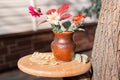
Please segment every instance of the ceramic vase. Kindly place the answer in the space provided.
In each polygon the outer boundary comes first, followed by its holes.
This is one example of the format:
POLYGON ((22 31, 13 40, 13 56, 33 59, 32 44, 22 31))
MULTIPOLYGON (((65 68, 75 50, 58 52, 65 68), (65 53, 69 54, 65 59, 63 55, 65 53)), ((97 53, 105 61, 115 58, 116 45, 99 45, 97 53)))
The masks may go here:
POLYGON ((73 57, 75 50, 75 45, 73 39, 73 34, 75 33, 71 32, 53 32, 55 36, 54 35, 54 40, 52 41, 51 46, 52 53, 53 53, 56 60, 59 61, 70 61, 74 58, 73 57))

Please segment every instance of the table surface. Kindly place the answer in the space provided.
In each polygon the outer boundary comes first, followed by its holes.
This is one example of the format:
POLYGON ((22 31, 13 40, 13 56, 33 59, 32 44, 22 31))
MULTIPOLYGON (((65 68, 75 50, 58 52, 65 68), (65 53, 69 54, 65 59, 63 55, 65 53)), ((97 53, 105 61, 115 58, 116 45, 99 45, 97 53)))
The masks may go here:
POLYGON ((89 71, 91 67, 91 62, 85 63, 87 64, 80 62, 82 63, 78 63, 78 61, 74 60, 73 60, 69 62, 63 62, 58 65, 50 65, 38 64, 34 62, 30 61, 30 59, 28 59, 32 56, 30 55, 26 55, 28 56, 25 56, 19 59, 18 64, 18 68, 22 71, 28 74, 34 75, 35 76, 48 77, 57 78, 68 77, 80 75, 85 73, 89 71))

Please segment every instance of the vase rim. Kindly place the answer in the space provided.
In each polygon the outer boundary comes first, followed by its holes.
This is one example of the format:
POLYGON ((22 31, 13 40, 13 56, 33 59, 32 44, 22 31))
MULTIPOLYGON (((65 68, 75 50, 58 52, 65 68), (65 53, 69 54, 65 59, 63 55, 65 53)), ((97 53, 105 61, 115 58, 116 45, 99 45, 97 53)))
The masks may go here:
POLYGON ((58 32, 52 31, 55 33, 75 33, 71 31, 68 31, 58 32))

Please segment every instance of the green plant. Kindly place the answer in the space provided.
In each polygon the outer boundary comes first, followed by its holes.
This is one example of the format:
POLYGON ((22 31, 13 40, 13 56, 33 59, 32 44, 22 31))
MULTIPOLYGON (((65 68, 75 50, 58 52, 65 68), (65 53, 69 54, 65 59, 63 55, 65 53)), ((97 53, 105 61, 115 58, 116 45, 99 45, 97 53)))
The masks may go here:
POLYGON ((99 16, 101 5, 101 0, 91 0, 92 3, 90 7, 86 9, 83 9, 77 13, 81 13, 86 15, 85 16, 93 17, 92 16, 92 15, 96 15, 97 19, 99 16))

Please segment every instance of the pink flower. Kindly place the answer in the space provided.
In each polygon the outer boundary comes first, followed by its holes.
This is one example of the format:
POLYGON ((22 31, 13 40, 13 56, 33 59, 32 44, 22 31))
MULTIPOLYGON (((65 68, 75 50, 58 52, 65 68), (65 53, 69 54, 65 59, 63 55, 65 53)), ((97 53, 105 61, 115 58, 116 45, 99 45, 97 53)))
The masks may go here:
POLYGON ((32 6, 29 6, 28 8, 29 10, 29 12, 32 16, 37 17, 41 17, 39 16, 43 14, 42 13, 40 9, 41 8, 36 9, 32 6))

